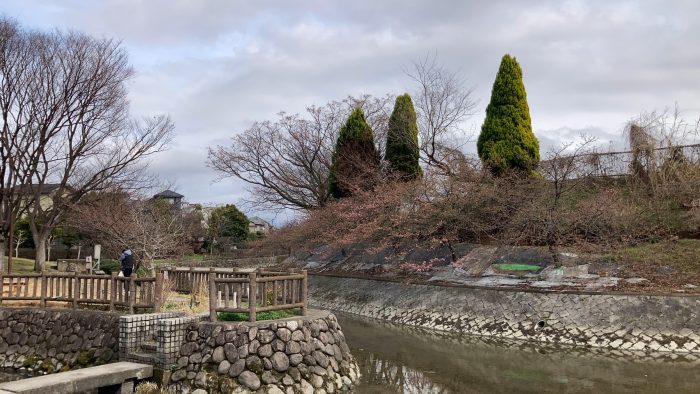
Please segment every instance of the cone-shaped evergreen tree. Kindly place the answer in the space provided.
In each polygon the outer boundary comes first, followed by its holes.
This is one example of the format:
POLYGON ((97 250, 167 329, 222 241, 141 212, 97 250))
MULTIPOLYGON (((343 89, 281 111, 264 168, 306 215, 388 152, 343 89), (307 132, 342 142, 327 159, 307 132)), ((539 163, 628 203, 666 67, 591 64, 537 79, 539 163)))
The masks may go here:
POLYGON ((416 115, 411 98, 407 93, 396 98, 395 105, 388 124, 388 129, 385 158, 389 163, 390 169, 394 175, 406 180, 414 179, 422 175, 422 171, 419 165, 418 131, 416 120, 416 115))
POLYGON ((371 190, 376 183, 379 172, 380 158, 375 145, 372 129, 366 121, 361 108, 356 108, 350 115, 340 131, 334 150, 329 177, 329 193, 336 198, 348 197, 356 190, 371 190))
POLYGON ((486 110, 486 117, 477 144, 478 154, 484 164, 496 175, 513 169, 528 172, 535 170, 539 161, 539 143, 532 131, 528 104, 522 78, 522 71, 516 59, 507 54, 503 56, 493 87, 491 100, 486 110))

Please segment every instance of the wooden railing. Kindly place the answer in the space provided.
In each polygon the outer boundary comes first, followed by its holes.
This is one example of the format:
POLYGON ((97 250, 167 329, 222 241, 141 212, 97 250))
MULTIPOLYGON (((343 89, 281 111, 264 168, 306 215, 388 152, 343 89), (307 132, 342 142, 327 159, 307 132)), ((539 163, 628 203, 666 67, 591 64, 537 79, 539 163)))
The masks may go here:
POLYGON ((129 312, 133 314, 136 310, 149 308, 160 312, 163 302, 163 275, 159 273, 155 278, 142 278, 99 275, 84 275, 73 273, 43 273, 41 274, 16 274, 6 275, 0 274, 0 305, 4 300, 21 301, 39 301, 40 306, 45 307, 48 302, 66 302, 73 308, 77 308, 81 305, 109 305, 109 309, 113 311, 118 307, 128 308, 129 312))
POLYGON ((210 317, 211 321, 218 321, 218 312, 248 313, 249 321, 255 322, 257 312, 292 309, 299 308, 302 315, 307 315, 307 271, 292 270, 284 272, 219 269, 174 269, 170 268, 163 271, 175 289, 189 287, 190 291, 198 283, 208 283, 208 289, 210 308, 210 317), (190 287, 183 283, 188 279, 192 281, 190 287))

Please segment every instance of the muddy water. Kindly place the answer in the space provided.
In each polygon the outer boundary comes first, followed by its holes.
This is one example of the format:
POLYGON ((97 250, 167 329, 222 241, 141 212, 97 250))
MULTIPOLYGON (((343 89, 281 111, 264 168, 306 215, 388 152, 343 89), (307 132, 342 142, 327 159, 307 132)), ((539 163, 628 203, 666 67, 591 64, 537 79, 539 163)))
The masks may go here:
POLYGON ((388 324, 374 320, 338 313, 337 317, 353 354, 356 358, 363 374, 361 383, 356 392, 361 394, 388 393, 628 393, 700 393, 700 362, 694 362, 682 357, 669 358, 637 357, 626 355, 615 355, 609 351, 546 347, 531 343, 495 341, 476 337, 454 336, 388 324))

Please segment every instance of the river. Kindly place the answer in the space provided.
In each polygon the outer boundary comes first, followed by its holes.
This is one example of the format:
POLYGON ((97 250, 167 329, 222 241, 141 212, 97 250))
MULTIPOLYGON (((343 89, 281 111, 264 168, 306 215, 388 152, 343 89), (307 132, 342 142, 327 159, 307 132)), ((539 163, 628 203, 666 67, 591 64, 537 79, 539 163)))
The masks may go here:
POLYGON ((361 369, 362 379, 356 394, 425 393, 602 393, 700 393, 700 362, 693 362, 683 357, 668 355, 661 360, 650 357, 641 358, 618 354, 613 351, 570 348, 556 348, 529 342, 503 342, 481 337, 458 336, 401 326, 341 313, 336 313, 347 342, 361 369))

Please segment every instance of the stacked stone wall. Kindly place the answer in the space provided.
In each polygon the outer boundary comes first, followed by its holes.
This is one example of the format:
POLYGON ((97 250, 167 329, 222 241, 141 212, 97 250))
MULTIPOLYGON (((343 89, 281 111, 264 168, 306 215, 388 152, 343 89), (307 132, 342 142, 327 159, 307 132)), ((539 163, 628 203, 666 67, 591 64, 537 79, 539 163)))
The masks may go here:
POLYGON ((700 357, 700 296, 596 294, 502 290, 478 288, 411 284, 363 279, 309 275, 309 303, 315 307, 350 313, 407 325, 459 333, 589 347, 608 348, 631 351, 684 353, 686 357, 700 357))
POLYGON ((118 314, 96 311, 61 309, 15 308, 0 308, 0 364, 2 368, 31 373, 51 373, 92 366, 118 361, 118 342, 119 318, 118 314))
POLYGON ((308 317, 286 319, 267 322, 249 323, 206 322, 192 323, 188 326, 184 342, 180 348, 180 355, 170 374, 168 387, 180 393, 244 393, 248 392, 323 394, 350 392, 359 379, 359 369, 349 350, 335 316, 327 312, 311 311, 308 317))

